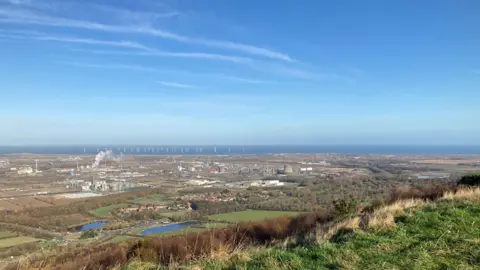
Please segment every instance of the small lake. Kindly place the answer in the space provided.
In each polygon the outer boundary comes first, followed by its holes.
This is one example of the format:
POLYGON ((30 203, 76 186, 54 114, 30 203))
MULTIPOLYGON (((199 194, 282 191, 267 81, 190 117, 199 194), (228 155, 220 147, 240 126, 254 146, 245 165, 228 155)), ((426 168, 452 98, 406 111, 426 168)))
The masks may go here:
POLYGON ((92 229, 97 229, 101 228, 107 224, 107 222, 103 221, 99 222, 95 222, 87 224, 84 225, 79 228, 79 231, 86 231, 92 229))
POLYGON ((194 225, 200 224, 198 222, 192 221, 193 222, 188 222, 175 224, 171 224, 163 226, 152 227, 145 230, 141 232, 141 235, 147 235, 160 233, 172 231, 190 227, 194 225))

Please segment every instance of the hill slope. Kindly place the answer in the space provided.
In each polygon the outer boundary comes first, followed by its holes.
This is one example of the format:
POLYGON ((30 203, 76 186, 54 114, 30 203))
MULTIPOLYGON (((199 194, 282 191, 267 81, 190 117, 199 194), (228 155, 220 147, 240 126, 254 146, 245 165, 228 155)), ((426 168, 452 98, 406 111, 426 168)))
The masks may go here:
MULTIPOLYGON (((427 203, 419 200, 400 201, 392 205, 381 208, 366 216, 358 216, 327 229, 317 229, 315 242, 307 246, 299 246, 292 248, 264 248, 235 252, 231 255, 219 256, 192 264, 190 268, 201 269, 480 269, 480 189, 477 188, 444 195, 439 201, 427 203)), ((136 269, 140 266, 133 262, 127 269, 136 269)))

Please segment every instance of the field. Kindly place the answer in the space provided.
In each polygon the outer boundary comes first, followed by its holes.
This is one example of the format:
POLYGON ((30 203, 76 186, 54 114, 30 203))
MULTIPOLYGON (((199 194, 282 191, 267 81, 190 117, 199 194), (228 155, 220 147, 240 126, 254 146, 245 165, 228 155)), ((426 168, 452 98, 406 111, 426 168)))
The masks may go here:
POLYGON ((17 211, 22 209, 23 208, 10 202, 6 200, 0 200, 0 210, 4 210, 17 211))
POLYGON ((230 213, 211 215, 209 217, 210 220, 221 221, 233 222, 250 221, 260 221, 260 220, 276 218, 282 216, 294 216, 298 214, 298 212, 282 211, 275 211, 253 210, 248 210, 246 211, 234 212, 230 213))
POLYGON ((177 211, 175 212, 161 212, 161 215, 167 217, 172 217, 177 215, 181 215, 187 212, 188 211, 177 211))
POLYGON ((119 208, 123 208, 129 206, 126 204, 114 204, 116 205, 112 205, 95 209, 90 211, 91 214, 97 217, 107 217, 111 216, 111 211, 119 208))
POLYGON ((0 240, 2 239, 16 237, 17 235, 16 233, 7 231, 0 231, 0 240))
POLYGON ((131 200, 130 200, 132 203, 144 205, 149 204, 158 205, 162 205, 166 203, 167 201, 163 200, 165 199, 165 196, 158 194, 154 194, 146 197, 142 197, 131 200))
POLYGON ((79 226, 77 225, 82 225, 86 223, 88 223, 93 220, 92 219, 91 217, 87 217, 81 214, 73 214, 69 215, 55 216, 55 222, 51 222, 52 224, 57 225, 61 225, 69 228, 79 226))
POLYGON ((480 159, 444 159, 441 159, 437 160, 419 160, 413 161, 414 163, 423 164, 429 164, 448 165, 466 164, 473 163, 480 163, 480 159))
POLYGON ((11 200, 9 201, 11 202, 18 205, 25 207, 31 208, 40 207, 47 207, 53 205, 48 203, 35 199, 37 198, 32 197, 28 197, 26 198, 22 198, 11 200))
POLYGON ((37 198, 29 197, 24 197, 26 198, 21 198, 4 200, 0 200, 0 209, 15 211, 21 210, 27 208, 31 208, 44 207, 51 206, 51 204, 35 199, 37 198))
POLYGON ((35 238, 24 236, 17 236, 19 237, 15 237, 3 239, 0 240, 0 248, 5 248, 14 246, 27 243, 35 242, 41 240, 35 238))

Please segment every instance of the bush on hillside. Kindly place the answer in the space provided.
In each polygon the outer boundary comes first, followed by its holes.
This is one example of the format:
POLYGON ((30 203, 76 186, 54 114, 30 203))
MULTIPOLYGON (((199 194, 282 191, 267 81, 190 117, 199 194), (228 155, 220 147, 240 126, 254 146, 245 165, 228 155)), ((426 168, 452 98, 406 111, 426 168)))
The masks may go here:
POLYGON ((84 239, 93 238, 97 236, 97 233, 95 231, 91 230, 86 230, 88 231, 85 231, 81 234, 80 239, 84 239))
POLYGON ((428 185, 420 187, 402 187, 394 189, 391 193, 389 197, 386 201, 387 204, 390 204, 400 200, 411 199, 435 200, 438 198, 442 197, 445 192, 451 191, 455 191, 457 187, 450 185, 428 185))
POLYGON ((480 174, 475 174, 477 175, 467 175, 462 177, 457 183, 457 185, 477 186, 480 186, 480 174))
POLYGON ((339 220, 347 218, 356 213, 357 201, 352 198, 348 199, 334 200, 333 202, 335 217, 335 219, 339 220))

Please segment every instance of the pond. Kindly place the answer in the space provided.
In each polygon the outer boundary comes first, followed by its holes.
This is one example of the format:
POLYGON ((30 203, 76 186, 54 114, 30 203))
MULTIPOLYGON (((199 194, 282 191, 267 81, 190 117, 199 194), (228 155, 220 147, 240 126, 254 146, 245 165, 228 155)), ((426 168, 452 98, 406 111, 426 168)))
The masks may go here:
POLYGON ((171 224, 163 226, 152 227, 145 230, 141 232, 141 235, 147 235, 161 233, 177 230, 190 227, 194 225, 200 224, 198 222, 194 221, 190 222, 188 222, 175 224, 171 224))
POLYGON ((98 221, 100 222, 95 222, 87 224, 84 225, 79 228, 79 231, 86 231, 92 229, 97 229, 101 228, 107 224, 107 222, 103 221, 98 221))

